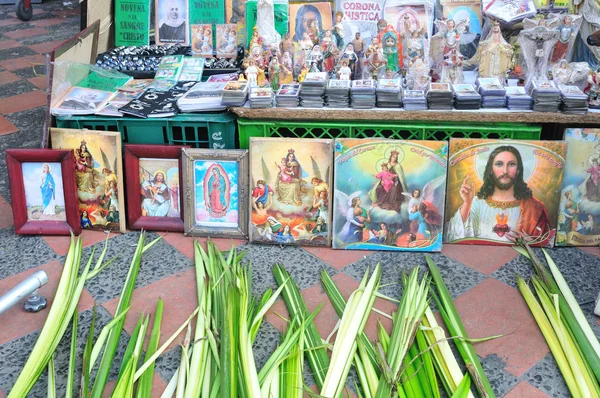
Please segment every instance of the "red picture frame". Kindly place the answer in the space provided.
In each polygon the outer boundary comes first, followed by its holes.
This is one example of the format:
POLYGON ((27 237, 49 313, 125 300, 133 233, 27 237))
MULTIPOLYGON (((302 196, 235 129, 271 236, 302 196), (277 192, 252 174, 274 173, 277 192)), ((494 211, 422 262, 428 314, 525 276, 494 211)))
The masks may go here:
POLYGON ((72 150, 30 149, 6 149, 6 158, 10 187, 15 229, 16 234, 27 235, 69 235, 73 232, 76 236, 81 233, 81 223, 78 208, 76 178, 74 168, 74 155, 72 150), (34 221, 28 220, 26 198, 22 165, 26 162, 59 162, 61 166, 61 174, 65 200, 65 211, 66 221, 34 221))
POLYGON ((147 145, 126 144, 124 147, 124 154, 127 202, 127 221, 130 229, 141 229, 155 231, 184 232, 184 210, 180 200, 180 218, 170 217, 142 216, 142 202, 140 196, 139 158, 169 159, 178 160, 179 176, 180 198, 181 198, 183 184, 182 171, 182 155, 181 151, 184 146, 147 145))

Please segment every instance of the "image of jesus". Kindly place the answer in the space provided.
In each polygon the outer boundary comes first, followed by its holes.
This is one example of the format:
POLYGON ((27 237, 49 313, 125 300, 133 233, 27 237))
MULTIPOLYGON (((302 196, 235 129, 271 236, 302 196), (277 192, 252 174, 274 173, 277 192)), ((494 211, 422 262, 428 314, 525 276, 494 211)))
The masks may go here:
POLYGON ((512 237, 526 235, 533 237, 547 236, 551 228, 548 219, 548 214, 544 205, 541 201, 533 197, 532 192, 524 180, 524 171, 522 158, 518 150, 512 146, 505 145, 498 147, 491 152, 486 165, 483 177, 483 184, 480 190, 476 193, 473 183, 469 182, 469 177, 465 178, 459 191, 463 203, 448 223, 447 228, 447 236, 448 242, 464 238, 485 239, 509 243, 512 237))

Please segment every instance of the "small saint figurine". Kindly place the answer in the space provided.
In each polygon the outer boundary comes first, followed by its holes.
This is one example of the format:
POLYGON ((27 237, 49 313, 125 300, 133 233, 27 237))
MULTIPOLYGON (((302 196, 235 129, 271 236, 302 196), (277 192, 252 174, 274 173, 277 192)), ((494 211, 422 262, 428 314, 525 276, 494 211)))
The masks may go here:
POLYGON ((258 79, 259 69, 256 65, 255 61, 251 58, 248 62, 248 66, 245 71, 246 79, 248 82, 248 86, 251 87, 258 87, 258 79))
POLYGON ((344 16, 343 12, 339 11, 335 13, 335 23, 332 29, 333 29, 333 34, 336 42, 336 46, 339 48, 343 48, 344 46, 344 28, 342 24, 343 16, 344 16))
POLYGON ((552 67, 552 76, 553 80, 556 85, 567 85, 572 72, 572 69, 569 64, 565 59, 562 59, 552 67))
POLYGON ((269 64, 269 82, 272 89, 275 93, 279 87, 279 79, 281 70, 281 66, 277 56, 273 56, 269 64))
MULTIPOLYGON (((386 68, 388 62, 383 52, 383 49, 381 45, 379 45, 376 52, 370 55, 367 61, 367 67, 368 75, 367 77, 363 76, 363 78, 369 79, 376 80, 382 75, 384 68, 388 69, 393 70, 393 68, 386 68)), ((396 72, 394 69, 394 73, 396 72)))
POLYGON ((579 28, 582 22, 581 16, 577 15, 570 15, 568 14, 563 16, 559 15, 557 16, 561 22, 556 28, 559 33, 557 42, 554 48, 551 60, 552 63, 556 63, 561 60, 570 56, 569 50, 573 45, 574 40, 579 30, 579 28))
POLYGON ((320 28, 318 25, 318 21, 316 18, 312 18, 308 20, 307 25, 307 31, 309 36, 312 41, 313 45, 318 44, 320 35, 320 28))
MULTIPOLYGON (((308 56, 307 60, 311 65, 315 65, 318 70, 316 71, 318 72, 322 71, 323 65, 323 60, 324 58, 319 45, 314 45, 311 51, 308 56)), ((312 66, 311 68, 311 73, 312 71, 312 66)))
POLYGON ((349 67, 349 63, 348 59, 342 59, 341 61, 341 65, 343 65, 339 68, 338 75, 338 79, 341 80, 351 80, 351 76, 352 72, 351 68, 349 67))
POLYGON ((417 58, 424 60, 425 53, 426 47, 425 48, 426 43, 424 37, 425 34, 423 30, 418 30, 416 29, 411 32, 410 37, 407 42, 408 49, 406 49, 407 55, 407 60, 405 60, 405 64, 415 62, 417 58))
POLYGON ((434 23, 438 29, 438 31, 432 38, 431 58, 434 60, 434 64, 439 75, 443 74, 442 68, 444 63, 451 58, 458 59, 464 57, 460 53, 460 41, 469 23, 468 18, 457 23, 453 19, 446 20, 435 20, 434 23))
POLYGON ((300 66, 307 62, 310 53, 314 45, 308 33, 304 32, 301 40, 298 45, 299 45, 299 55, 297 60, 298 62, 298 66, 300 66))
POLYGON ((254 46, 258 46, 263 47, 263 39, 259 35, 257 26, 254 26, 252 35, 249 44, 249 50, 251 50, 254 46))
POLYGON ((595 72, 591 71, 588 76, 588 85, 584 91, 588 96, 588 104, 590 108, 600 108, 600 69, 595 72))
POLYGON ((387 67, 399 71, 403 65, 403 61, 399 54, 402 54, 402 46, 397 33, 394 28, 390 25, 387 26, 384 32, 382 41, 383 51, 387 61, 387 67))
POLYGON ((351 80, 355 79, 356 73, 355 75, 357 60, 358 62, 358 57, 354 51, 354 47, 352 43, 348 43, 345 48, 344 52, 341 54, 340 58, 340 62, 344 59, 348 59, 348 65, 352 71, 352 73, 351 80))
POLYGON ((330 72, 335 69, 335 61, 338 51, 337 47, 335 43, 332 38, 331 30, 326 30, 321 40, 321 50, 323 54, 323 71, 330 72))
POLYGON ((363 73, 362 70, 363 59, 365 54, 365 43, 361 36, 361 32, 356 32, 355 37, 351 42, 354 48, 354 51, 358 58, 359 62, 358 61, 355 68, 355 72, 357 76, 362 76, 363 73))
POLYGON ((430 69, 428 65, 424 63, 421 58, 417 58, 414 63, 410 64, 408 69, 407 76, 407 82, 409 89, 414 90, 426 90, 431 80, 430 73, 430 69))
POLYGON ((293 42, 290 37, 290 33, 286 32, 280 44, 280 50, 282 54, 286 52, 286 51, 292 54, 294 50, 294 46, 293 42))
POLYGON ((514 50, 511 45, 503 38, 499 23, 495 21, 490 33, 487 38, 479 43, 479 48, 475 57, 479 64, 478 72, 481 77, 488 78, 498 78, 501 82, 505 80, 505 75, 511 68, 511 64, 514 50))
POLYGON ((286 84, 293 83, 294 80, 293 75, 293 62, 291 53, 288 51, 284 51, 280 62, 279 83, 281 85, 286 84))
POLYGON ((383 32, 386 28, 388 25, 386 20, 384 19, 379 19, 377 22, 377 36, 380 43, 381 41, 383 36, 383 32))
POLYGON ((300 73, 298 75, 297 79, 298 83, 302 83, 310 69, 310 65, 308 63, 304 63, 302 66, 300 73))

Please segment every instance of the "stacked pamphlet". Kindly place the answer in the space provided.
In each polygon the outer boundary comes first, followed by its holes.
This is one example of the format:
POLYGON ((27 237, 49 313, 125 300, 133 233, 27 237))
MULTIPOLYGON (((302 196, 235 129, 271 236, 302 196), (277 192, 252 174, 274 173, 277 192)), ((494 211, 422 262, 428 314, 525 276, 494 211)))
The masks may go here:
POLYGON ((524 87, 516 86, 508 86, 506 88, 507 106, 509 110, 515 110, 522 111, 531 110, 533 105, 533 100, 530 95, 527 94, 524 87))
POLYGON ((104 116, 123 117, 123 114, 119 110, 119 109, 138 97, 142 95, 143 91, 119 91, 117 95, 110 100, 106 105, 106 106, 99 111, 94 114, 104 116))
POLYGON ((225 106, 221 105, 222 96, 222 92, 227 82, 198 82, 183 96, 176 102, 181 112, 196 112, 219 111, 225 110, 225 106))
POLYGON ((352 107, 358 109, 367 109, 375 107, 376 102, 375 80, 356 80, 352 82, 351 92, 352 100, 352 107))
POLYGON ((222 99, 221 103, 225 106, 235 106, 237 107, 242 106, 245 104, 249 89, 247 82, 235 81, 231 81, 226 83, 222 93, 222 99))
POLYGON ((409 111, 424 110, 428 109, 427 105, 427 101, 425 96, 425 92, 422 90, 410 90, 406 89, 403 93, 403 100, 404 108, 409 111))
POLYGON ((271 87, 255 87, 251 89, 249 97, 250 108, 269 108, 273 107, 273 93, 271 87))
POLYGON ((322 108, 324 104, 323 96, 327 82, 327 72, 308 72, 301 85, 300 91, 301 103, 301 107, 318 108, 322 108))
POLYGON ((588 99, 587 95, 582 92, 577 86, 572 86, 559 85, 559 91, 560 89, 562 103, 561 110, 566 113, 575 114, 583 114, 588 112, 588 105, 587 101, 588 99))
POLYGON ((531 93, 534 103, 533 110, 539 112, 554 112, 558 111, 561 101, 561 92, 552 81, 544 80, 546 81, 533 81, 531 88, 531 93))
POLYGON ((482 99, 481 95, 476 91, 472 84, 455 84, 452 86, 454 93, 454 105, 457 110, 472 110, 481 108, 482 99))
POLYGON ((196 82, 178 82, 172 88, 167 91, 158 91, 154 89, 148 89, 140 96, 119 109, 121 113, 142 118, 153 118, 170 117, 180 113, 177 104, 178 99, 184 95, 196 82))
POLYGON ((348 108, 350 105, 350 96, 351 80, 329 80, 326 90, 326 101, 328 106, 332 108, 348 108))
POLYGON ((482 108, 504 108, 506 105, 506 90, 497 78, 477 78, 476 83, 478 90, 482 97, 482 108))
POLYGON ((430 83, 429 88, 427 94, 427 98, 429 109, 438 110, 452 110, 453 104, 453 93, 449 83, 430 83))
POLYGON ((55 105, 53 104, 51 108, 51 113, 54 115, 88 115, 95 114, 106 106, 111 98, 115 95, 115 92, 104 91, 95 89, 78 87, 75 86, 70 89, 67 92, 55 105))
POLYGON ((300 86, 301 85, 293 83, 295 84, 285 84, 281 85, 276 95, 276 106, 281 107, 294 108, 299 106, 300 98, 299 100, 300 86))
POLYGON ((390 108, 398 108, 402 106, 402 83, 401 79, 382 79, 378 81, 376 92, 377 107, 390 108))

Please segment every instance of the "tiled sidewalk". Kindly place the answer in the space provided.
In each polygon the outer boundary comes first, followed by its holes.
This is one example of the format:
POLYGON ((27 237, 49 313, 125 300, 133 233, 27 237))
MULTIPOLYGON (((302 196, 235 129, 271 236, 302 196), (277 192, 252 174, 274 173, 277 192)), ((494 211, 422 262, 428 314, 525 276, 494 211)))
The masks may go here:
MULTIPOLYGON (((513 397, 569 397, 568 392, 545 342, 516 287, 515 274, 527 277, 533 273, 531 267, 510 248, 449 246, 433 257, 441 269, 471 338, 501 334, 505 336, 476 346, 497 396, 513 397)), ((47 1, 41 5, 34 5, 34 16, 31 22, 23 23, 15 19, 12 6, 0 6, 0 159, 0 172, 5 176, 4 151, 7 147, 39 147, 45 111, 44 100, 45 77, 34 74, 34 65, 43 63, 43 54, 78 31, 78 10, 65 7, 62 1, 47 1)), ((246 257, 253 262, 253 281, 256 294, 276 285, 270 269, 274 263, 283 264, 291 273, 299 285, 310 309, 326 304, 315 320, 321 336, 327 337, 338 320, 319 283, 319 273, 323 268, 330 273, 346 296, 356 287, 367 265, 383 264, 382 292, 398 299, 400 295, 399 279, 402 271, 425 264, 424 255, 381 252, 334 251, 329 249, 260 246, 234 241, 236 248, 247 251, 246 257)), ((192 239, 170 232, 153 248, 145 254, 120 348, 122 353, 139 314, 152 311, 159 296, 165 301, 162 335, 163 342, 196 308, 192 239)), ((51 280, 40 292, 51 299, 60 275, 69 240, 62 237, 22 237, 14 235, 10 205, 4 198, 10 197, 6 179, 0 179, 0 295, 37 269, 45 270, 51 280)), ((86 285, 80 304, 79 350, 83 350, 94 303, 98 306, 97 334, 114 313, 120 292, 138 236, 137 232, 111 236, 109 256, 120 255, 116 262, 86 285)), ((48 311, 29 315, 18 305, 0 317, 0 398, 10 390, 31 349, 48 311)), ((598 335, 600 330, 597 317, 592 314, 595 299, 600 289, 600 249, 572 249, 551 250, 598 335)), ((280 300, 269 313, 256 342, 256 359, 259 367, 279 341, 278 331, 284 327, 285 307, 280 300)), ((179 362, 179 350, 175 342, 157 364, 154 395, 158 398, 179 362)), ((66 341, 58 349, 57 360, 59 395, 64 388, 68 350, 66 341)), ((85 231, 83 235, 86 258, 91 252, 91 246, 104 240, 105 233, 85 231)), ((45 375, 29 396, 45 397, 45 375)), ((375 307, 389 313, 395 309, 391 304, 378 300, 375 307)), ((374 315, 367 325, 368 334, 375 339, 376 319, 374 315)), ((216 239, 222 249, 230 248, 232 241, 216 239)), ((44 72, 42 67, 36 67, 36 73, 44 72)), ((150 232, 148 239, 158 236, 150 232)))

